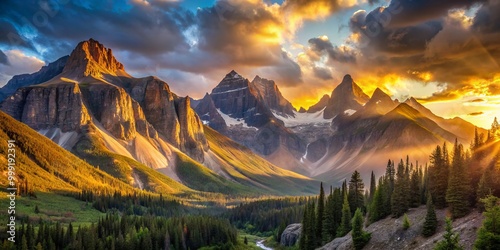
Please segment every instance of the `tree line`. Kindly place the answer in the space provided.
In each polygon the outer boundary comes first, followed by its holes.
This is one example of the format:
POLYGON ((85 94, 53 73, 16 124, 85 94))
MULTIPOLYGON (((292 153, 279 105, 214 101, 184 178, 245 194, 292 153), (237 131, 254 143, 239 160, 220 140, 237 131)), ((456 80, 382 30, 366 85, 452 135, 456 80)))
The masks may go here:
POLYGON ((3 242, 2 249, 20 250, 43 249, 53 250, 60 249, 122 249, 126 250, 163 249, 197 249, 207 246, 213 246, 219 249, 233 249, 237 242, 237 231, 227 220, 206 216, 188 216, 168 218, 148 216, 120 216, 116 214, 108 214, 103 218, 99 219, 98 223, 93 223, 89 226, 80 226, 76 228, 71 224, 66 228, 59 223, 33 222, 27 219, 17 231, 20 241, 14 244, 7 240, 3 242))

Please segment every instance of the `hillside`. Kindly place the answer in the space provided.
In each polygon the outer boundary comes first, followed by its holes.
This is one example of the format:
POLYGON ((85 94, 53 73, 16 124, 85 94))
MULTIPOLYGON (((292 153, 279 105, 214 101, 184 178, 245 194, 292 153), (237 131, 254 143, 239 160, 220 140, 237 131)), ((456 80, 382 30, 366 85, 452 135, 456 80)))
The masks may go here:
MULTIPOLYGON (((366 227, 365 230, 372 234, 372 238, 363 249, 384 249, 427 250, 432 250, 437 243, 443 239, 443 234, 445 230, 445 225, 444 218, 446 217, 447 211, 443 209, 435 211, 438 219, 438 227, 436 232, 433 236, 426 238, 421 235, 422 226, 425 220, 426 210, 425 205, 418 208, 410 209, 407 214, 411 224, 410 228, 405 231, 402 227, 402 217, 396 219, 389 217, 376 222, 366 227)), ((477 236, 477 231, 482 225, 483 217, 479 211, 474 211, 465 217, 458 219, 453 222, 453 231, 460 233, 460 244, 466 249, 472 249, 475 240, 477 236)), ((327 250, 345 250, 352 249, 352 236, 349 234, 343 237, 338 238, 318 249, 327 250)))

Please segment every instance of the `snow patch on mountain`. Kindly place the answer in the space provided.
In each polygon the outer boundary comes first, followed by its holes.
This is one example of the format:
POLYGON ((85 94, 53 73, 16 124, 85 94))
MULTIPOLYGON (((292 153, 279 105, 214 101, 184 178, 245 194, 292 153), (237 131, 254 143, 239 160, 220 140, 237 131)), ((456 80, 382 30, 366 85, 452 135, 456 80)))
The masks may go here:
POLYGON ((277 117, 275 118, 277 118, 284 122, 285 126, 288 127, 293 127, 301 125, 314 124, 327 124, 331 122, 331 119, 324 119, 323 113, 324 113, 325 108, 323 108, 323 109, 317 112, 313 113, 301 113, 294 111, 295 117, 290 116, 288 117, 283 116, 275 112, 272 113, 277 117))
POLYGON ((217 110, 217 111, 221 116, 224 120, 226 124, 228 127, 235 126, 241 126, 245 128, 255 128, 253 127, 247 126, 249 125, 245 122, 244 118, 234 118, 224 113, 218 109, 217 110))
POLYGON ((351 116, 358 111, 352 109, 348 109, 344 111, 344 115, 345 114, 349 116, 351 116))

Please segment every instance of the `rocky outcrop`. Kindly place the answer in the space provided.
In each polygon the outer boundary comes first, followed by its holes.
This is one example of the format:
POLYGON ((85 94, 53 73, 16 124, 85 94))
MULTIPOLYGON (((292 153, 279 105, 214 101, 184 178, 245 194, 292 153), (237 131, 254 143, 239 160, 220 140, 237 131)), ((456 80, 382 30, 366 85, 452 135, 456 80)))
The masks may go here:
POLYGON ((306 113, 307 111, 307 110, 303 108, 305 107, 300 107, 298 111, 300 113, 306 113))
POLYGON ((300 237, 302 229, 302 224, 298 223, 294 224, 291 224, 286 227, 281 236, 280 241, 280 245, 288 247, 293 246, 296 244, 300 237))
POLYGON ((105 47, 97 41, 89 38, 89 40, 80 42, 72 52, 63 70, 67 76, 71 76, 73 78, 81 78, 89 76, 100 78, 107 74, 115 75, 120 74, 125 74, 124 67, 120 62, 119 63, 113 55, 112 50, 105 47))
POLYGON ((118 139, 130 140, 136 136, 136 124, 132 98, 123 89, 110 84, 100 83, 88 85, 82 88, 85 96, 86 101, 93 115, 103 126, 109 132, 118 139))
POLYGON ((195 108, 196 113, 198 114, 200 118, 205 124, 214 129, 224 134, 227 130, 227 125, 223 118, 217 110, 211 96, 207 93, 204 97, 195 108))
POLYGON ((310 113, 315 113, 322 110, 327 106, 330 99, 330 96, 325 94, 326 95, 323 95, 321 99, 315 104, 308 108, 307 112, 310 113))
POLYGON ((261 97, 267 107, 272 110, 276 112, 282 116, 294 116, 294 109, 291 103, 283 97, 280 91, 274 81, 262 78, 257 75, 252 81, 251 83, 261 97))
POLYGON ((204 152, 208 150, 208 144, 206 139, 204 135, 203 126, 202 122, 191 107, 189 96, 184 98, 179 98, 176 102, 176 109, 178 116, 179 124, 181 128, 180 133, 180 149, 199 162, 203 162, 204 158, 204 152))
POLYGON ((11 95, 15 93, 17 89, 31 85, 39 84, 47 81, 51 79, 57 75, 61 73, 69 57, 70 56, 64 56, 53 62, 47 65, 42 67, 39 71, 31 74, 23 74, 14 76, 11 80, 9 80, 5 86, 0 89, 0 102, 11 95))
POLYGON ((359 110, 367 101, 368 103, 369 98, 357 84, 355 83, 350 75, 345 75, 341 83, 334 90, 331 95, 331 97, 324 111, 324 119, 330 119, 334 117, 339 114, 343 114, 347 110, 359 110))
POLYGON ((25 87, 20 89, 13 95, 0 104, 0 109, 18 120, 23 122, 34 129, 37 130, 59 127, 63 132, 72 131, 79 131, 81 127, 91 121, 91 117, 83 101, 83 97, 78 84, 65 82, 57 85, 25 87))

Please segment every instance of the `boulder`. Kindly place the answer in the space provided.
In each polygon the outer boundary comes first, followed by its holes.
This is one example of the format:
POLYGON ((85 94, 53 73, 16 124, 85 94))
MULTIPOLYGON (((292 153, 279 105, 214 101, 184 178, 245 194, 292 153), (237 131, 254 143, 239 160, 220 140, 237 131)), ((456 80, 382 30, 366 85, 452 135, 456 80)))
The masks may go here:
POLYGON ((296 244, 300 237, 302 229, 302 224, 298 223, 294 223, 296 224, 291 224, 286 227, 281 236, 280 240, 280 244, 284 246, 293 246, 296 244))

